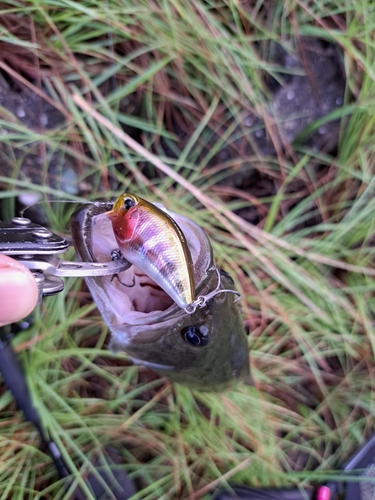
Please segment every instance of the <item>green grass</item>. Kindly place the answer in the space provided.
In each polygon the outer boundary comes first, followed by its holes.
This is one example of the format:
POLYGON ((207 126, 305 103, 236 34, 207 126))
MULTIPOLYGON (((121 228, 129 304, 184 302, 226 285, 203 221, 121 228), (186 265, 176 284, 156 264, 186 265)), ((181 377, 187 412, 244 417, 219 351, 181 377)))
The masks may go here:
MULTIPOLYGON (((109 199, 126 190, 165 204, 169 209, 192 218, 209 233, 219 265, 232 274, 241 293, 244 322, 250 328, 249 341, 254 388, 242 385, 224 394, 199 393, 175 384, 127 361, 126 355, 112 356, 106 346, 107 330, 79 280, 66 280, 65 292, 44 300, 33 326, 14 340, 25 367, 33 397, 47 429, 61 446, 78 483, 83 471, 94 470, 92 459, 105 460, 106 449, 115 449, 124 468, 140 487, 137 499, 204 498, 211 488, 229 481, 258 486, 310 484, 327 479, 374 428, 375 399, 373 394, 375 334, 374 231, 375 227, 374 130, 375 64, 373 37, 375 12, 371 2, 309 2, 159 1, 109 0, 109 10, 104 2, 59 0, 2 2, 0 13, 0 71, 16 81, 31 82, 34 90, 48 94, 52 103, 66 118, 51 130, 25 127, 17 117, 0 107, 1 144, 0 182, 3 217, 11 217, 19 191, 40 191, 53 229, 66 234, 73 201, 109 199), (291 51, 298 36, 316 36, 342 47, 347 83, 345 103, 325 120, 341 119, 338 151, 333 155, 296 144, 292 155, 280 150, 278 157, 264 156, 248 134, 261 125, 244 126, 244 115, 251 113, 264 118, 270 95, 264 83, 267 73, 280 82, 282 69, 270 58, 272 43, 279 42, 291 51), (84 196, 69 195, 61 189, 61 171, 51 185, 49 173, 54 151, 76 164, 79 180, 92 187, 84 196), (230 198, 224 190, 226 177, 241 168, 273 182, 274 190, 265 196, 255 186, 230 198), (21 170, 22 159, 31 153, 40 155, 41 187, 21 170), (255 227, 237 215, 236 210, 256 205, 260 221, 255 227), (122 127, 136 137, 152 157, 115 134, 122 127), (235 145, 241 140, 253 147, 250 157, 235 145), (89 105, 89 112, 81 110, 74 95, 82 96, 89 105), (112 130, 92 115, 94 109, 111 122, 112 130), (232 145, 230 157, 222 161, 220 154, 232 145), (117 76, 117 89, 110 91, 111 76, 117 76), (107 35, 111 30, 115 49, 113 54, 107 35)), ((68 498, 57 479, 51 459, 40 450, 37 434, 22 418, 4 387, 0 397, 0 499, 68 498)), ((324 120, 305 128, 305 137, 322 124, 324 120)))

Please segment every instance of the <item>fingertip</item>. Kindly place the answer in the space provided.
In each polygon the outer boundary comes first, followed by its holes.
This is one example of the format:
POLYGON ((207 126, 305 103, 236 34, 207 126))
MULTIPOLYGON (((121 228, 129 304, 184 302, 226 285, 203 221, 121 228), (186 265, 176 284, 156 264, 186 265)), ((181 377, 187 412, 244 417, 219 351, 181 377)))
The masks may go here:
POLYGON ((25 266, 13 259, 1 253, 0 258, 0 326, 18 321, 26 316, 35 308, 38 297, 38 287, 32 274, 25 266))

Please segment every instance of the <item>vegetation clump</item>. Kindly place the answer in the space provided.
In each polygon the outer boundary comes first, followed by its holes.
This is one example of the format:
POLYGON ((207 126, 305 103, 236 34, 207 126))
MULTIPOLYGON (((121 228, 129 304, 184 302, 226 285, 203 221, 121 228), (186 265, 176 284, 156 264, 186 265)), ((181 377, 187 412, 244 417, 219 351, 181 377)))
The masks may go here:
MULTIPOLYGON (((49 432, 61 446, 78 484, 95 461, 105 461, 111 448, 138 486, 138 499, 200 498, 228 481, 257 486, 277 486, 319 482, 340 465, 374 428, 373 410, 375 286, 374 277, 375 150, 373 142, 375 89, 373 34, 375 13, 371 2, 207 1, 126 1, 19 0, 0 3, 0 193, 3 220, 12 217, 18 208, 16 198, 28 191, 39 193, 45 202, 36 207, 54 231, 67 234, 69 217, 77 202, 114 198, 128 190, 195 220, 211 237, 219 266, 231 274, 241 295, 254 383, 223 394, 193 392, 128 361, 125 355, 114 356, 107 350, 108 332, 81 280, 69 279, 62 294, 44 300, 31 327, 14 338, 27 374, 32 394, 49 432)), ((17 411, 5 386, 0 395, 2 460, 0 470, 0 498, 67 498, 49 457, 40 450, 36 433, 17 411)))

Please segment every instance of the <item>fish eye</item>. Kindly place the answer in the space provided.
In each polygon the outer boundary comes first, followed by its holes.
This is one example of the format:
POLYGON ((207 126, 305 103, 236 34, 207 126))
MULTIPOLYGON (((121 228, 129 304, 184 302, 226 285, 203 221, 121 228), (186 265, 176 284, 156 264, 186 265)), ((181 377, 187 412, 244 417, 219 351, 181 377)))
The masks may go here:
POLYGON ((129 197, 125 197, 123 201, 123 205, 126 210, 128 210, 136 204, 135 200, 133 198, 129 197))
POLYGON ((207 345, 208 341, 207 332, 208 334, 208 329, 204 327, 201 328, 197 326, 189 326, 182 329, 181 334, 184 341, 195 347, 202 347, 207 345))
POLYGON ((224 270, 220 269, 220 271, 221 275, 225 276, 231 283, 233 285, 234 285, 234 281, 230 275, 224 270))

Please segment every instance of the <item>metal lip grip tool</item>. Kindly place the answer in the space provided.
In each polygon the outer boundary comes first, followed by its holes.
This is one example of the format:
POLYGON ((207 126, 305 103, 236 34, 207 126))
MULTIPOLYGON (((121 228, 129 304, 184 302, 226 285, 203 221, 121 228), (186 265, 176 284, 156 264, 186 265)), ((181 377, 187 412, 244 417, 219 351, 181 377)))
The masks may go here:
POLYGON ((77 277, 113 275, 129 268, 131 264, 121 259, 106 263, 84 262, 74 262, 61 260, 57 255, 66 252, 70 245, 67 240, 53 233, 41 225, 32 223, 29 219, 21 217, 14 217, 11 222, 0 222, 0 253, 11 256, 31 270, 37 282, 39 293, 39 304, 42 297, 51 295, 61 292, 64 288, 63 277, 77 277))

